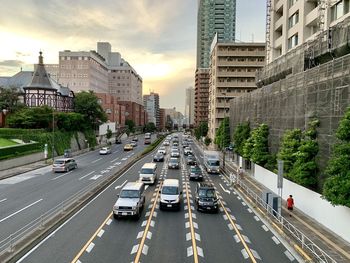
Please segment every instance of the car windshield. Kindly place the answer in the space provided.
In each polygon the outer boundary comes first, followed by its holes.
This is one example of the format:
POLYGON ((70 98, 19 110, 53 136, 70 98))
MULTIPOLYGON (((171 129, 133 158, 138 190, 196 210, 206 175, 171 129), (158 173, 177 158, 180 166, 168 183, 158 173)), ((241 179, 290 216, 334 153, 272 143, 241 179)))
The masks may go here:
POLYGON ((193 172, 197 173, 201 171, 199 167, 191 167, 191 172, 193 172))
POLYGON ((208 164, 211 166, 219 166, 220 164, 221 163, 217 160, 213 161, 215 160, 210 161, 212 160, 208 160, 208 164))
POLYGON ((168 162, 173 163, 178 163, 177 159, 170 159, 170 161, 168 162))
POLYGON ((120 194, 120 197, 123 198, 138 198, 139 196, 139 191, 137 190, 122 190, 120 194))
POLYGON ((169 195, 177 195, 178 193, 178 187, 174 186, 163 186, 162 190, 162 194, 169 195))
POLYGON ((62 160, 55 160, 54 164, 64 164, 64 161, 62 160))
POLYGON ((205 197, 210 198, 215 197, 215 190, 213 189, 199 189, 198 194, 199 197, 205 197))
POLYGON ((100 150, 106 151, 109 149, 107 148, 103 148, 100 150))
POLYGON ((147 168, 143 168, 142 170, 141 168, 141 173, 144 174, 153 174, 153 169, 147 168))

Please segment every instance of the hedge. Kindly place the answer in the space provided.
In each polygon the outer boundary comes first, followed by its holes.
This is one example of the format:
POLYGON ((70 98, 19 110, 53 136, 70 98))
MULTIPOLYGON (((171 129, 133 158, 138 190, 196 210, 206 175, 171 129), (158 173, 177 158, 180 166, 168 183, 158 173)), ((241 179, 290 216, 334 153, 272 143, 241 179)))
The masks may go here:
POLYGON ((5 159, 12 158, 24 155, 31 153, 43 151, 44 149, 45 148, 41 147, 40 143, 30 143, 28 144, 16 145, 14 146, 1 148, 0 153, 0 159, 5 159))

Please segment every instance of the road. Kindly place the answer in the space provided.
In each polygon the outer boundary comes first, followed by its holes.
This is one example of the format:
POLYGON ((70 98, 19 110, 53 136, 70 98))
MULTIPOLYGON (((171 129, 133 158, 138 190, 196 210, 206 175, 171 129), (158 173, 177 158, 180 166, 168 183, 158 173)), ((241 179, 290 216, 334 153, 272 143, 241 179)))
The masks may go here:
POLYGON ((99 155, 99 151, 96 150, 74 158, 77 162, 79 168, 66 173, 53 173, 50 166, 49 166, 0 181, 0 242, 26 225, 30 222, 38 218, 51 209, 59 205, 64 201, 92 183, 100 181, 114 174, 136 155, 144 150, 143 140, 140 135, 139 145, 133 151, 127 152, 123 152, 123 145, 112 145, 112 153, 108 155, 99 155))
MULTIPOLYGON (((164 163, 158 163, 158 178, 175 178, 180 180, 183 192, 180 211, 159 211, 159 190, 161 179, 156 186, 146 187, 146 203, 140 219, 125 219, 115 220, 112 215, 112 207, 123 184, 138 179, 138 172, 143 164, 151 161, 152 156, 147 156, 135 164, 119 178, 64 224, 24 256, 19 262, 31 262, 35 263, 48 262, 133 262, 266 262, 270 263, 297 262, 295 258, 282 242, 254 212, 225 180, 221 175, 205 175, 205 180, 213 183, 220 198, 220 212, 216 214, 197 212, 194 207, 194 196, 197 183, 188 180, 188 168, 183 157, 181 157, 181 168, 177 170, 171 170, 167 168, 168 155, 164 163)), ((202 155, 199 149, 193 145, 197 159, 202 163, 202 155)))

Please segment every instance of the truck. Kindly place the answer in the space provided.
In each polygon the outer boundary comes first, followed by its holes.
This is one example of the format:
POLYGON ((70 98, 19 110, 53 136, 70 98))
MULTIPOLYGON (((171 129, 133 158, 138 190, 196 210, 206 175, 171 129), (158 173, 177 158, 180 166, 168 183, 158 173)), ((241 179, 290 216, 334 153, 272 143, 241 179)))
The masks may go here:
POLYGON ((207 173, 220 173, 220 156, 218 151, 204 151, 204 163, 207 173))
POLYGON ((145 133, 144 140, 144 144, 151 144, 151 133, 145 133))

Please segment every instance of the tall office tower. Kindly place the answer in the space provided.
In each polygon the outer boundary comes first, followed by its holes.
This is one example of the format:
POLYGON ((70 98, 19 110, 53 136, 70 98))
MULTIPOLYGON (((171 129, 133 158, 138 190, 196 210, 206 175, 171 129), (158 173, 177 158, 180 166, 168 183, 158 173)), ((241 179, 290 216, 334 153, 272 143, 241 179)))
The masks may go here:
POLYGON ((194 97, 195 93, 193 88, 191 87, 190 87, 186 89, 186 96, 185 105, 185 109, 186 125, 193 125, 194 123, 194 97))
POLYGON ((156 126, 158 129, 160 126, 160 117, 159 98, 159 94, 151 92, 149 95, 144 95, 143 97, 143 101, 145 110, 147 113, 148 117, 148 121, 146 121, 146 123, 153 122, 156 126))
POLYGON ((210 62, 210 51, 212 40, 216 33, 218 34, 218 42, 235 41, 236 8, 236 0, 199 0, 198 12, 197 17, 197 64, 196 68, 209 68, 210 62))

